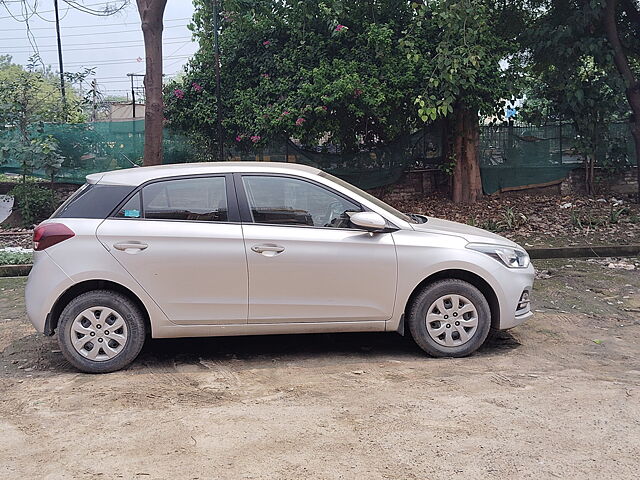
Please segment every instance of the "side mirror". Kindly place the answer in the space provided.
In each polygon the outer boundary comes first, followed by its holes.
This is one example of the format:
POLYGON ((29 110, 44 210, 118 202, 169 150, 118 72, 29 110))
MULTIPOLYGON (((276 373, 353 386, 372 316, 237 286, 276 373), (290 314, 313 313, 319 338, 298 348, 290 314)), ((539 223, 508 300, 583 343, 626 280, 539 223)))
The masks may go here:
POLYGON ((374 212, 357 212, 350 215, 350 220, 353 225, 372 232, 387 232, 395 230, 389 228, 386 220, 380 215, 374 212))

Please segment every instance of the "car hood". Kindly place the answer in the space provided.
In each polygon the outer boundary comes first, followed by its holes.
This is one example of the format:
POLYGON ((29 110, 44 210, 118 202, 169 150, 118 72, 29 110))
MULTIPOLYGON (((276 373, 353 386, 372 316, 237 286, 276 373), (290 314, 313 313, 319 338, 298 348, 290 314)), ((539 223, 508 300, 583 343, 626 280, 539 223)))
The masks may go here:
POLYGON ((506 238, 488 231, 478 228, 456 222, 444 220, 432 217, 428 217, 428 222, 420 224, 411 224, 412 228, 418 232, 433 233, 437 234, 452 235, 463 238, 470 243, 479 243, 508 246, 515 247, 519 247, 516 243, 506 238))

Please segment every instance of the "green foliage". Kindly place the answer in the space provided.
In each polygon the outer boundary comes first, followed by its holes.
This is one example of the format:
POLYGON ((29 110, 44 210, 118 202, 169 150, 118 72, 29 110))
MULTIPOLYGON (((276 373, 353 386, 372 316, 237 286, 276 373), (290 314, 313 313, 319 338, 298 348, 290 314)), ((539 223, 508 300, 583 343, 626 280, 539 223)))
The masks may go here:
POLYGON ((51 189, 32 183, 21 183, 12 189, 8 194, 13 196, 22 216, 24 227, 30 227, 49 217, 54 212, 54 199, 51 189))
POLYGON ((507 207, 505 211, 502 214, 501 219, 499 223, 505 230, 513 230, 519 228, 527 222, 527 218, 524 214, 515 212, 514 207, 507 207))
POLYGON ((620 218, 624 215, 629 215, 630 211, 629 208, 625 207, 617 207, 612 204, 609 217, 609 223, 613 224, 617 224, 620 220, 620 218))
MULTIPOLYGON (((568 120, 572 122, 578 135, 574 148, 586 158, 591 158, 610 172, 616 171, 627 165, 626 139, 609 128, 610 123, 627 120, 629 107, 624 95, 624 85, 613 61, 612 50, 604 32, 603 17, 605 2, 574 0, 570 1, 544 0, 539 2, 540 14, 525 34, 526 42, 530 47, 529 78, 525 104, 520 113, 526 121, 539 124, 568 120)), ((634 28, 620 21, 621 30, 629 32, 634 28)))
MULTIPOLYGON (((67 111, 63 110, 57 75, 50 71, 37 68, 33 57, 26 67, 11 63, 11 57, 7 55, 0 55, 0 128, 9 125, 18 125, 26 119, 30 121, 59 122, 79 123, 85 121, 86 117, 83 112, 83 99, 78 96, 72 88, 67 88, 67 111)), ((77 81, 91 72, 86 72, 82 74, 69 74, 67 80, 73 82, 77 81)))
POLYGON ((3 136, 3 141, 0 145, 0 166, 5 159, 11 158, 20 162, 23 178, 38 169, 44 169, 48 177, 53 178, 62 165, 64 158, 60 152, 58 141, 51 135, 47 135, 42 132, 42 124, 40 124, 35 131, 29 137, 25 138, 15 129, 7 131, 3 136))
POLYGON ((0 251, 0 265, 26 265, 32 263, 32 254, 24 252, 14 252, 0 251))
MULTIPOLYGON (((270 140, 293 136, 308 145, 323 141, 338 145, 347 152, 393 142, 418 126, 417 111, 412 102, 423 88, 423 73, 419 63, 408 61, 400 44, 401 37, 412 21, 413 11, 408 3, 383 0, 374 3, 337 0, 319 2, 263 0, 259 1, 227 0, 221 18, 223 116, 226 138, 240 148, 260 147, 270 140)), ((216 131, 216 106, 211 1, 197 0, 192 28, 201 45, 184 76, 166 88, 166 115, 171 125, 206 143, 210 151, 214 150, 216 131)))
POLYGON ((498 2, 487 0, 442 0, 428 3, 413 2, 415 12, 412 23, 401 43, 408 60, 418 66, 426 81, 423 89, 415 100, 420 118, 424 121, 450 116, 458 102, 462 102, 466 107, 487 115, 500 113, 506 99, 511 98, 518 93, 518 85, 523 72, 517 55, 520 49, 519 35, 529 15, 523 2, 514 1, 498 2))

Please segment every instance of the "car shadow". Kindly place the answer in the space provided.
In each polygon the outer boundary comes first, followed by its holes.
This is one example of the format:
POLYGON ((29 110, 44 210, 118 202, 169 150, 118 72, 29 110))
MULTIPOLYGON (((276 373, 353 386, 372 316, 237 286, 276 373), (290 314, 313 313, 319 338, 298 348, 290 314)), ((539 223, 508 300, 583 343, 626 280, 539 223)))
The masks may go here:
MULTIPOLYGON (((301 334, 165 339, 148 339, 139 356, 127 370, 130 374, 143 373, 149 369, 163 371, 183 365, 198 365, 204 361, 222 363, 233 362, 234 368, 272 368, 277 364, 305 364, 310 361, 314 366, 324 365, 329 366, 347 361, 385 361, 394 360, 429 359, 408 335, 402 336, 391 333, 338 333, 334 334, 301 334), (238 361, 245 362, 243 367, 238 361)), ((5 376, 46 375, 58 373, 79 373, 63 357, 54 338, 33 334, 16 340, 0 354, 0 362, 3 366, 5 376)), ((499 332, 474 355, 481 356, 499 354, 504 351, 518 348, 521 344, 508 332, 499 332)))

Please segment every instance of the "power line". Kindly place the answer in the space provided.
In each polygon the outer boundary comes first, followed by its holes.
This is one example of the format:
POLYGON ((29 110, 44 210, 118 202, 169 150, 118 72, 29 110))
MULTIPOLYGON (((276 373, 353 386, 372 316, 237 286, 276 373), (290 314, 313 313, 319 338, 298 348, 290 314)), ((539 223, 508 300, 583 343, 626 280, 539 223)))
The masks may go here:
MULTIPOLYGON (((102 5, 110 5, 114 2, 99 2, 101 3, 88 4, 83 6, 88 7, 102 5)), ((0 19, 6 19, 14 17, 12 13, 9 9, 5 4, 5 2, 2 2, 10 16, 0 17, 0 19)), ((51 10, 45 10, 37 13, 54 13, 55 9, 51 10)), ((76 3, 69 0, 62 0, 68 4, 75 9, 71 3, 76 3)), ((34 13, 30 14, 33 16, 37 7, 37 0, 34 5, 34 13)), ((122 6, 121 8, 112 13, 109 13, 110 16, 123 8, 122 6)), ((27 2, 23 0, 19 3, 25 4, 27 2)), ((129 3, 125 3, 126 6, 129 3)), ((84 13, 89 13, 88 11, 84 13)))
MULTIPOLYGON (((63 38, 72 37, 80 37, 102 35, 109 35, 125 33, 137 32, 142 33, 141 29, 138 25, 138 28, 129 30, 121 30, 109 32, 96 32, 73 34, 65 34, 63 38)), ((165 26, 164 29, 186 27, 188 24, 182 24, 176 25, 165 26)), ((5 37, 4 40, 23 40, 24 37, 5 37)), ((55 39, 55 36, 38 36, 38 38, 42 40, 49 39, 55 39)), ((65 31, 66 29, 72 27, 65 27, 65 31)), ((23 29, 15 29, 18 30, 23 31, 23 29)), ((46 30, 50 30, 50 28, 46 28, 46 30)), ((30 29, 35 31, 35 28, 30 29)))
MULTIPOLYGON (((130 25, 135 25, 140 26, 139 22, 121 22, 123 23, 102 24, 97 26, 104 27, 108 27, 113 26, 120 27, 130 25)), ((96 26, 86 25, 77 25, 73 26, 65 26, 65 30, 67 29, 88 28, 96 28, 96 26)), ((168 19, 164 19, 163 22, 171 22, 178 21, 191 20, 190 16, 184 18, 168 19)), ((50 27, 36 27, 32 30, 50 30, 50 27)), ((22 31, 22 28, 15 28, 13 29, 3 29, 3 31, 22 31)), ((9 17, 0 17, 1 18, 11 18, 9 17)), ((171 28, 166 26, 163 28, 171 28)))
POLYGON ((110 3, 106 3, 106 8, 102 11, 86 8, 90 5, 83 5, 71 0, 63 0, 66 4, 75 9, 83 13, 90 14, 96 16, 108 16, 113 15, 119 12, 129 5, 129 1, 124 0, 122 5, 118 8, 111 10, 110 3))
MULTIPOLYGON (((140 61, 135 60, 117 59, 111 59, 107 61, 97 61, 71 62, 66 64, 69 65, 81 66, 88 65, 93 65, 97 66, 106 65, 129 64, 134 63, 143 63, 146 61, 143 59, 140 61)), ((162 58, 190 58, 192 55, 179 55, 181 56, 167 57, 162 58)))
MULTIPOLYGON (((65 44, 65 51, 70 50, 88 50, 85 48, 78 48, 80 49, 68 48, 69 47, 73 47, 98 45, 102 46, 101 49, 106 48, 115 48, 102 45, 111 45, 118 44, 114 46, 117 48, 136 47, 137 46, 144 47, 144 43, 140 43, 140 41, 136 40, 131 40, 129 41, 101 42, 93 42, 78 44, 65 44)), ((170 37, 165 40, 174 40, 176 41, 163 42, 163 45, 167 44, 188 43, 196 43, 191 41, 191 39, 186 40, 185 37, 170 37)), ((56 50, 40 50, 43 52, 50 52, 56 50)), ((23 51, 13 51, 16 53, 26 53, 23 51)))

